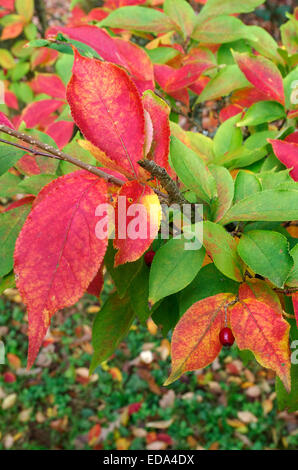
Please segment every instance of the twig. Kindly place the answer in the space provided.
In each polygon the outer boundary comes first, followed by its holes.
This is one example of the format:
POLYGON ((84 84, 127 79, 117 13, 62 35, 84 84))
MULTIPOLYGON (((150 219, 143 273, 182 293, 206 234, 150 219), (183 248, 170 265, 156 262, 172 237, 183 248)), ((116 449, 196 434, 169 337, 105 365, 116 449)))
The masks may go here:
POLYGON ((4 139, 0 139, 0 142, 9 145, 19 148, 25 151, 33 154, 37 156, 44 156, 50 158, 59 159, 57 160, 62 160, 61 158, 55 155, 44 153, 37 150, 26 147, 21 145, 14 142, 8 141, 4 139))
POLYGON ((44 0, 35 0, 35 8, 36 12, 41 28, 42 36, 45 36, 45 33, 48 27, 48 23, 46 11, 45 4, 44 0))
MULTIPOLYGON (((56 148, 42 142, 38 140, 32 136, 22 133, 11 128, 7 126, 0 124, 0 132, 3 132, 20 140, 29 144, 29 145, 37 147, 45 151, 47 153, 42 153, 42 155, 48 157, 52 158, 56 158, 60 160, 66 161, 95 175, 104 179, 108 182, 110 182, 118 186, 124 186, 124 181, 114 176, 110 175, 99 168, 93 165, 88 164, 56 148)), ((4 143, 15 146, 31 153, 37 154, 35 149, 28 148, 12 142, 6 141, 4 143)), ((152 188, 155 193, 165 201, 168 199, 168 195, 162 192, 155 188, 152 188)), ((39 151, 37 155, 41 155, 39 151)))
POLYGON ((174 182, 165 169, 165 168, 161 167, 151 160, 139 160, 138 163, 141 167, 148 171, 152 176, 160 181, 162 187, 165 189, 169 196, 171 203, 175 202, 180 205, 189 204, 187 200, 183 196, 180 191, 176 183, 174 182))
POLYGON ((274 291, 278 293, 281 293, 286 295, 291 294, 298 292, 298 287, 286 287, 282 289, 278 288, 274 288, 274 291))

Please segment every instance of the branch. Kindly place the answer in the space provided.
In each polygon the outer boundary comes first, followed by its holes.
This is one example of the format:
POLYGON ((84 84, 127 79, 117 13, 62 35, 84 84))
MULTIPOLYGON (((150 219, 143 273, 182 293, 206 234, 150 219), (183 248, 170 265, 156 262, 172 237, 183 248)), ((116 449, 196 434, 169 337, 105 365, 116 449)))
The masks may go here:
MULTIPOLYGON (((124 184, 123 180, 108 174, 96 166, 88 164, 56 148, 44 143, 33 137, 15 130, 7 126, 0 124, 0 133, 1 131, 22 141, 32 146, 38 147, 45 152, 41 152, 34 149, 25 147, 21 145, 1 139, 4 143, 23 149, 27 152, 37 155, 42 155, 51 158, 56 158, 60 160, 66 161, 95 175, 104 179, 108 182, 110 182, 118 186, 123 186, 124 184)), ((162 192, 157 189, 153 188, 154 192, 164 200, 168 198, 167 194, 162 192)))
POLYGON ((141 160, 137 162, 141 167, 148 171, 153 177, 158 179, 165 190, 168 194, 170 199, 170 203, 174 202, 180 205, 189 204, 187 200, 183 196, 180 191, 176 183, 174 182, 165 169, 165 168, 161 167, 151 160, 141 160))
POLYGON ((41 28, 42 36, 45 36, 45 33, 48 27, 48 23, 46 11, 45 4, 44 0, 35 0, 35 8, 36 12, 41 28))

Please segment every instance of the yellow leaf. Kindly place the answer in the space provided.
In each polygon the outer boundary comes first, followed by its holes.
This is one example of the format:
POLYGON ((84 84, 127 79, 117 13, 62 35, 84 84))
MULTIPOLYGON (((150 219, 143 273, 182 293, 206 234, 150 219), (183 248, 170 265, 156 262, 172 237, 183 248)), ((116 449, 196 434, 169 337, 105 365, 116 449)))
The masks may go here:
POLYGON ((11 56, 10 52, 4 49, 0 49, 0 66, 5 69, 11 69, 15 67, 15 62, 12 55, 11 56))
POLYGON ((34 9, 34 0, 16 0, 15 2, 15 6, 17 13, 25 18, 26 22, 29 22, 31 19, 33 15, 34 9))

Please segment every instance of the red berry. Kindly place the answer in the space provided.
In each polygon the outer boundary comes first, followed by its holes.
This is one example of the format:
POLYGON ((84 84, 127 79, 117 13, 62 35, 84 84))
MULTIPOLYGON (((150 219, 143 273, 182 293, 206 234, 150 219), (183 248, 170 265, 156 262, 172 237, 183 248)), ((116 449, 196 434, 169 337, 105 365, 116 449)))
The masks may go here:
POLYGON ((4 382, 7 383, 14 383, 16 380, 16 375, 11 372, 5 372, 4 375, 4 382))
POLYGON ((219 339, 222 345, 226 347, 231 347, 233 344, 235 340, 234 336, 231 329, 228 327, 226 327, 222 329, 219 334, 219 339))
POLYGON ((145 263, 150 267, 153 261, 153 259, 155 255, 155 251, 151 250, 147 252, 146 252, 144 256, 145 263))

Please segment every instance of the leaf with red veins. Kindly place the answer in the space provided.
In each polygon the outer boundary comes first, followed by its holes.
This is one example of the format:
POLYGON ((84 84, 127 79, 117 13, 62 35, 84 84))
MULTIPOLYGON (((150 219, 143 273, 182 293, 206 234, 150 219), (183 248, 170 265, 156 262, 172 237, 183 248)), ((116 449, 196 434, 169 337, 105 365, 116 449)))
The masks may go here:
POLYGON ((262 301, 257 300, 253 298, 248 298, 236 303, 230 310, 230 318, 231 328, 236 340, 238 346, 240 350, 247 349, 252 351, 257 361, 264 367, 273 369, 284 383, 286 389, 289 391, 291 387, 290 368, 291 367, 289 341, 289 334, 290 326, 276 310, 262 301))
POLYGON ((144 108, 150 115, 153 126, 153 140, 148 158, 155 161, 159 165, 164 168, 169 172, 171 171, 168 158, 169 156, 170 134, 169 117, 170 109, 166 102, 158 97, 152 91, 146 91, 143 95, 143 102, 144 108))
POLYGON ((251 56, 246 53, 240 53, 234 52, 233 55, 239 67, 249 82, 269 98, 277 101, 284 105, 285 103, 285 99, 282 75, 275 64, 268 59, 260 56, 251 56))
POLYGON ((17 240, 14 257, 14 266, 17 286, 28 311, 29 333, 28 369, 32 366, 40 348, 50 323, 51 318, 57 310, 73 305, 84 293, 95 276, 103 260, 107 245, 107 239, 98 239, 95 234, 95 228, 97 221, 95 213, 96 206, 107 203, 107 190, 106 183, 97 177, 85 171, 79 171, 59 178, 45 187, 41 192, 38 203, 35 203, 17 240))
POLYGON ((140 96, 135 86, 125 71, 114 64, 84 57, 74 50, 75 58, 72 76, 67 88, 67 97, 73 118, 87 140, 106 154, 108 158, 130 175, 135 177, 139 174, 137 161, 144 157, 143 148, 145 140, 145 125, 144 112, 140 96))
POLYGON ((42 122, 46 118, 51 114, 58 110, 65 102, 52 99, 42 100, 31 103, 24 108, 22 115, 22 119, 25 123, 28 128, 32 128, 36 126, 42 122))
POLYGON ((238 296, 241 301, 248 298, 253 298, 264 302, 268 305, 274 310, 275 310, 277 314, 283 314, 283 310, 278 296, 276 292, 264 281, 259 279, 251 279, 240 285, 239 290, 238 296))
POLYGON ((35 77, 29 84, 36 95, 37 94, 44 93, 48 95, 53 98, 57 98, 64 99, 66 98, 66 88, 64 84, 59 76, 53 74, 49 74, 39 73, 35 77))
POLYGON ((292 168, 290 174, 294 181, 298 181, 298 143, 285 141, 280 140, 268 139, 272 146, 275 154, 281 163, 282 163, 288 168, 292 168))
POLYGON ((222 293, 204 299, 197 302, 189 308, 179 321, 174 330, 171 345, 172 367, 171 375, 167 380, 164 385, 169 385, 180 377, 183 373, 203 368, 213 362, 220 352, 222 347, 219 338, 219 333, 224 326, 225 316, 224 306, 230 302, 235 296, 229 293, 222 293))
POLYGON ((115 256, 115 267, 122 264, 135 261, 140 258, 149 247, 157 235, 160 226, 161 218, 161 208, 158 197, 150 187, 142 185, 136 181, 131 181, 123 185, 118 194, 115 215, 115 234, 114 247, 118 250, 115 256))

